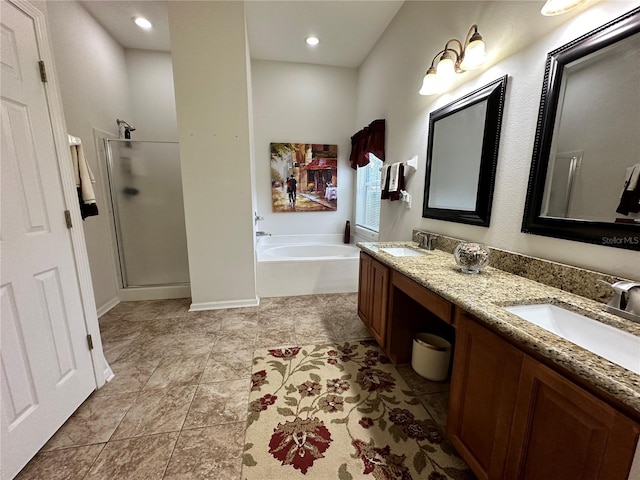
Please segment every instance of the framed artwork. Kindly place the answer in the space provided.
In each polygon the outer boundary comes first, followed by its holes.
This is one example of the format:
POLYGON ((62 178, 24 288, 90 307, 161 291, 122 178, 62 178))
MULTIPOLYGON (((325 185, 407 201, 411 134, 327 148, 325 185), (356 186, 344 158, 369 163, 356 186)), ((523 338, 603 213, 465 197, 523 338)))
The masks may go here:
POLYGON ((296 143, 270 143, 270 152, 272 207, 273 212, 336 211, 338 198, 337 167, 337 145, 296 143))

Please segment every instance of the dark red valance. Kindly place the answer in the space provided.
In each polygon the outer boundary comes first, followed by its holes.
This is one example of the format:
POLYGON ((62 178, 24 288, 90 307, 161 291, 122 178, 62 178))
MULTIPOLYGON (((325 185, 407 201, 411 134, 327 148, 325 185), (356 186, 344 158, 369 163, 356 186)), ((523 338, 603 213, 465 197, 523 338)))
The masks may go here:
POLYGON ((351 141, 352 147, 350 157, 350 164, 353 169, 365 166, 369 163, 369 153, 373 153, 375 156, 383 161, 385 160, 385 119, 377 119, 351 137, 351 141))

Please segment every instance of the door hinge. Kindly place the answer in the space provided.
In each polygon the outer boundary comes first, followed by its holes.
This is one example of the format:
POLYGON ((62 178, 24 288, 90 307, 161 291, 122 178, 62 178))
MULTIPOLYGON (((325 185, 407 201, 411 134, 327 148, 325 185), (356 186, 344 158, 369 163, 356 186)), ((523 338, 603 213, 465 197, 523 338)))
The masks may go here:
POLYGON ((41 60, 37 63, 39 64, 39 68, 41 79, 42 82, 45 83, 47 82, 47 74, 45 65, 44 61, 41 60))
POLYGON ((69 210, 65 210, 65 213, 64 211, 66 225, 68 229, 72 228, 72 222, 71 215, 69 210))
POLYGON ((89 350, 93 350, 94 348, 92 337, 89 333, 87 336, 87 339, 89 350))

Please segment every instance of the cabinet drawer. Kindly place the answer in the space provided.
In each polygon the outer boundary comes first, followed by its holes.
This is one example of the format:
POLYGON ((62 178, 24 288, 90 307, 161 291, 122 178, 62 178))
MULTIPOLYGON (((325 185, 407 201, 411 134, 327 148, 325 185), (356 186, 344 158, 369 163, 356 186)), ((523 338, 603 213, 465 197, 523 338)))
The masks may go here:
POLYGON ((425 308, 447 323, 452 324, 452 304, 443 298, 420 285, 416 282, 394 270, 392 274, 392 285, 403 291, 406 294, 425 308))

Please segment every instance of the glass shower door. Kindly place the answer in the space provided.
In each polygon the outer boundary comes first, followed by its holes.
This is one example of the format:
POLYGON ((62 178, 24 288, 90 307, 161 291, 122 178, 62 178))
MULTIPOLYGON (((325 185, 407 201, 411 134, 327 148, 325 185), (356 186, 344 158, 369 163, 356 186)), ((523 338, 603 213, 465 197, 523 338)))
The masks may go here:
POLYGON ((123 288, 189 284, 189 275, 179 152, 178 142, 152 142, 106 139, 107 162, 115 227, 118 246, 118 252, 123 288))

